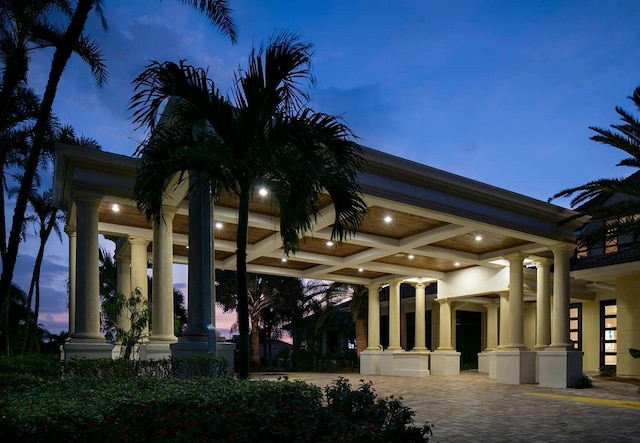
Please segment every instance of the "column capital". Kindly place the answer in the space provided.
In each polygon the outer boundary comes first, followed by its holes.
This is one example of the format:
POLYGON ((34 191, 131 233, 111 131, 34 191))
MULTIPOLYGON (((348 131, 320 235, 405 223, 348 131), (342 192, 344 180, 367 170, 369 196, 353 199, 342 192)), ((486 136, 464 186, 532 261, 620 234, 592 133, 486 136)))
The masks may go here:
POLYGON ((65 224, 64 231, 68 236, 74 236, 78 233, 77 232, 76 226, 66 225, 65 224))
POLYGON ((415 288, 422 287, 420 288, 425 288, 427 287, 427 283, 423 282, 409 282, 409 284, 415 288))
POLYGON ((503 255, 503 258, 509 261, 510 263, 518 261, 521 263, 530 255, 528 254, 527 254, 519 252, 513 252, 515 253, 511 253, 503 255))
POLYGON ((103 196, 98 194, 93 193, 88 191, 79 190, 75 190, 72 194, 72 200, 77 204, 82 204, 92 206, 99 206, 103 200, 103 196))
POLYGON ((561 254, 566 255, 572 255, 576 248, 576 244, 561 243, 557 243, 559 244, 552 245, 548 248, 553 252, 554 256, 561 254))
POLYGON ((377 291, 380 289, 381 285, 378 283, 374 283, 366 285, 366 288, 370 291, 377 291))
POLYGON ((132 236, 128 237, 128 240, 131 245, 142 245, 146 247, 152 241, 148 238, 142 237, 130 237, 132 236))
POLYGON ((533 260, 533 264, 538 268, 548 267, 552 262, 552 260, 547 258, 541 257, 540 258, 536 258, 533 260))
POLYGON ((483 305, 487 310, 491 309, 496 310, 499 308, 499 304, 497 303, 486 303, 488 304, 483 304, 483 305))

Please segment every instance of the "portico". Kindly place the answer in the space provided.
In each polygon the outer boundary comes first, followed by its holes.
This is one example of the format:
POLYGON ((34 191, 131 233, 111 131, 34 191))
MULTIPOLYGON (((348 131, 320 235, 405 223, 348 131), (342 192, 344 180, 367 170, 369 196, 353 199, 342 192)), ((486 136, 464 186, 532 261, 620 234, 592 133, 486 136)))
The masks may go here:
MULTIPOLYGON (((580 369, 581 353, 569 350, 569 303, 572 298, 588 297, 581 285, 570 279, 568 261, 574 247, 573 231, 582 221, 560 224, 572 211, 377 151, 365 148, 365 169, 359 178, 369 209, 359 233, 340 245, 330 243, 332 203, 327 195, 318 196, 325 204, 312 229, 301 239, 299 251, 284 261, 278 230, 278 217, 267 197, 255 194, 250 205, 248 271, 366 285, 369 291, 368 340, 360 365, 361 373, 404 376, 453 375, 460 372, 460 352, 456 350, 456 312, 470 310, 483 314, 480 368, 501 383, 535 383, 568 386, 580 369), (408 315, 413 315, 414 347, 405 350, 402 333, 408 315), (526 331, 530 320, 524 309, 535 306, 535 344, 527 343, 526 331), (382 349, 380 327, 383 310, 388 324, 388 347, 382 349), (433 342, 427 343, 426 311, 431 311, 433 342), (413 299, 402 299, 400 286, 413 285, 413 299), (389 299, 380 301, 380 288, 388 285, 389 299), (436 281, 437 293, 426 295, 426 287, 436 281)), ((122 291, 138 289, 146 295, 147 260, 152 262, 153 318, 147 341, 141 345, 140 358, 159 358, 189 347, 208 346, 206 323, 216 323, 212 315, 212 268, 234 269, 237 210, 233 198, 221 196, 211 203, 209 194, 188 195, 185 181, 166 184, 162 220, 151 223, 138 211, 132 197, 138 159, 61 145, 56 152, 55 195, 57 204, 69 213, 66 231, 70 237, 70 276, 75 276, 70 313, 72 336, 65 348, 66 357, 111 355, 113 346, 100 335, 97 254, 99 233, 117 239, 116 257, 123 276, 122 291), (178 343, 172 329, 172 263, 189 263, 189 327, 185 339, 178 343)))

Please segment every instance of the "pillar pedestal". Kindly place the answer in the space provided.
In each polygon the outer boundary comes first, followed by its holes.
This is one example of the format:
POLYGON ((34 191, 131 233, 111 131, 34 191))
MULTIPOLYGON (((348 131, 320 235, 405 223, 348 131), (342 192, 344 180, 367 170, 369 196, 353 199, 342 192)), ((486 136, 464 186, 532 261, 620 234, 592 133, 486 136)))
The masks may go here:
POLYGON ((139 346, 139 352, 140 360, 156 360, 161 359, 168 358, 172 356, 172 352, 170 347, 170 343, 157 343, 147 342, 139 346))
POLYGON ((478 354, 478 373, 487 373, 491 379, 496 379, 496 351, 484 351, 479 353, 478 354))
POLYGON ((496 352, 496 381, 500 383, 521 385, 519 384, 531 384, 535 383, 536 352, 527 350, 515 349, 504 349, 496 352))
POLYGON ((461 353, 453 350, 437 350, 430 354, 431 367, 431 375, 458 375, 460 372, 460 357, 461 353))
POLYGON ((380 364, 381 356, 384 352, 381 350, 375 350, 367 349, 362 351, 360 355, 360 374, 365 375, 380 375, 380 364))
POLYGON ((68 342, 63 345, 64 361, 70 361, 76 359, 99 359, 103 358, 112 359, 112 354, 114 345, 104 342, 91 342, 93 341, 82 342, 82 340, 75 340, 72 342, 68 342))
POLYGON ((566 388, 574 386, 580 379, 583 375, 583 352, 579 351, 549 349, 538 352, 539 376, 539 386, 562 388, 566 388))
POLYGON ((409 352, 403 351, 387 351, 381 353, 380 364, 380 375, 392 376, 415 377, 424 377, 430 375, 429 366, 429 357, 431 353, 428 351, 413 351, 409 352))

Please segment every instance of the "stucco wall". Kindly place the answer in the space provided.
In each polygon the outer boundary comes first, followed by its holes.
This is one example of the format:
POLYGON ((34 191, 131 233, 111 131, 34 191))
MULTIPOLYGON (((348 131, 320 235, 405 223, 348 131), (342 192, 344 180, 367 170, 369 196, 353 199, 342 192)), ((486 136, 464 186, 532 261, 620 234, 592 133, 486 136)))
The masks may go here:
POLYGON ((623 376, 640 376, 640 359, 635 359, 630 356, 629 352, 629 348, 633 348, 640 349, 640 271, 636 275, 630 276, 618 277, 616 280, 617 304, 618 308, 618 323, 617 327, 618 341, 618 361, 617 374, 623 376))
POLYGON ((582 302, 582 348, 584 353, 583 362, 583 371, 599 371, 600 345, 600 300, 592 302, 582 302))

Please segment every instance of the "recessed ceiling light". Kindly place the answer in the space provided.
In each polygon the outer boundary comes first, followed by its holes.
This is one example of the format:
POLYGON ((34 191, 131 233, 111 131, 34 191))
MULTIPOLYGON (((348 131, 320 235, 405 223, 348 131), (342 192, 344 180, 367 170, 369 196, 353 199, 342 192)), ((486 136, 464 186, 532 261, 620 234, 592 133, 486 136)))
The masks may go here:
POLYGON ((455 261, 454 266, 459 267, 460 266, 460 262, 456 262, 455 261))
POLYGON ((481 241, 483 239, 482 235, 479 234, 475 236, 475 240, 477 241, 481 241))
POLYGON ((331 241, 327 241, 326 244, 329 248, 330 247, 334 245, 335 244, 331 241))
POLYGON ((414 256, 413 254, 409 254, 408 257, 408 259, 412 260, 413 258, 414 260, 414 256))
POLYGON ((185 248, 188 249, 189 249, 189 245, 186 245, 185 248))
POLYGON ((287 258, 282 258, 281 261, 282 262, 284 263, 287 262, 287 258))
POLYGON ((363 272, 363 268, 358 268, 358 272, 363 272))
POLYGON ((393 220, 392 217, 387 215, 387 216, 384 217, 384 221, 387 223, 389 223, 393 220))
POLYGON ((221 229, 223 228, 223 224, 221 222, 217 222, 216 221, 215 226, 217 229, 221 229))
POLYGON ((264 187, 263 187, 259 189, 259 195, 264 197, 265 196, 268 194, 268 190, 264 187))
POLYGON ((118 204, 113 204, 111 209, 112 209, 113 212, 119 212, 120 210, 120 208, 118 204))

